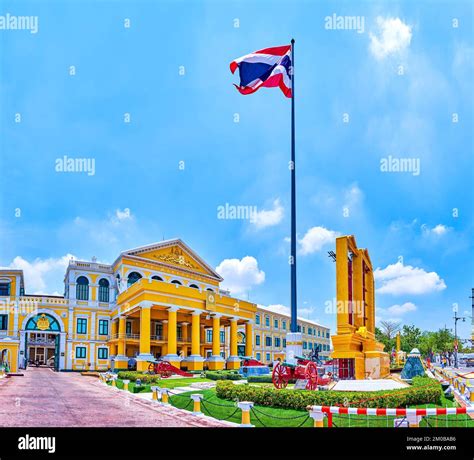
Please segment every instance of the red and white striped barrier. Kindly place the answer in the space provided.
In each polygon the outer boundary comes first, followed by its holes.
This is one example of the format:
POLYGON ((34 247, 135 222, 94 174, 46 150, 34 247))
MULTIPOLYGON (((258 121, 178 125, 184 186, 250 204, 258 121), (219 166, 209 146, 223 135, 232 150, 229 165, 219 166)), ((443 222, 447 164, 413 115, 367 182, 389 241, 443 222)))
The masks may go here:
POLYGON ((349 407, 327 406, 310 406, 310 410, 316 412, 336 414, 366 415, 369 416, 422 416, 445 415, 456 415, 461 414, 474 413, 474 407, 442 408, 391 408, 363 408, 349 407))

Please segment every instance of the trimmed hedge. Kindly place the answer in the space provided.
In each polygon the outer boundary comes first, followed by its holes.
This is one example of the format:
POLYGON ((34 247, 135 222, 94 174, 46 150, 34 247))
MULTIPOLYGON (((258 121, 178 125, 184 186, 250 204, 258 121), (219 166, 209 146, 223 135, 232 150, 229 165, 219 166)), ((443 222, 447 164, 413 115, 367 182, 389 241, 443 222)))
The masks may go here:
POLYGON ((205 377, 211 380, 219 381, 222 380, 242 380, 243 378, 238 372, 234 371, 206 371, 205 373, 205 377))
POLYGON ((142 383, 142 384, 151 383, 155 383, 159 381, 161 376, 155 375, 142 373, 134 371, 121 371, 117 374, 119 379, 125 380, 129 380, 133 382, 134 382, 138 379, 140 379, 142 383))
POLYGON ((151 391, 149 387, 150 386, 145 385, 141 385, 140 387, 133 386, 132 390, 132 394, 133 393, 137 394, 135 393, 147 392, 151 391))
POLYGON ((426 404, 440 404, 442 396, 442 387, 437 381, 424 377, 415 377, 410 387, 404 389, 367 392, 317 391, 295 390, 283 389, 279 390, 269 387, 252 386, 247 384, 241 385, 235 385, 231 382, 217 382, 216 393, 219 398, 230 400, 251 401, 258 405, 303 410, 309 405, 319 405, 382 408, 395 408, 426 404))
POLYGON ((249 376, 247 377, 247 381, 250 383, 272 383, 272 375, 270 374, 268 375, 257 375, 249 376))

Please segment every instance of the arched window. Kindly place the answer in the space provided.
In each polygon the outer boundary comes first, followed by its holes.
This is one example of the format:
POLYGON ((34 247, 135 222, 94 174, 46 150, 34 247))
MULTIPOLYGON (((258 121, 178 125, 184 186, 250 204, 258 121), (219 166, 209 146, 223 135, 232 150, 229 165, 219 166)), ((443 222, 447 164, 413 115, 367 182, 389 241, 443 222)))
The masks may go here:
POLYGON ((46 331, 55 331, 60 332, 61 330, 60 326, 57 320, 52 316, 46 313, 41 313, 29 319, 25 327, 25 330, 46 331))
POLYGON ((190 284, 189 287, 191 288, 198 289, 199 291, 199 287, 195 284, 190 284))
POLYGON ((160 276, 154 275, 156 276, 152 276, 152 280, 163 281, 164 281, 163 278, 160 277, 160 276))
POLYGON ((179 280, 174 280, 172 281, 171 282, 171 283, 179 285, 183 285, 182 284, 179 280))
POLYGON ((208 288, 205 290, 212 292, 214 292, 214 290, 210 288, 208 288))
POLYGON ((10 296, 10 292, 11 280, 7 279, 3 279, 1 280, 0 281, 0 296, 10 296))
POLYGON ((108 280, 104 278, 101 278, 99 282, 99 302, 109 302, 109 287, 110 285, 108 280))
POLYGON ((129 287, 143 277, 137 272, 131 272, 128 276, 128 287, 129 287))
POLYGON ((81 276, 77 279, 76 284, 76 299, 79 300, 89 300, 89 281, 85 276, 81 276))

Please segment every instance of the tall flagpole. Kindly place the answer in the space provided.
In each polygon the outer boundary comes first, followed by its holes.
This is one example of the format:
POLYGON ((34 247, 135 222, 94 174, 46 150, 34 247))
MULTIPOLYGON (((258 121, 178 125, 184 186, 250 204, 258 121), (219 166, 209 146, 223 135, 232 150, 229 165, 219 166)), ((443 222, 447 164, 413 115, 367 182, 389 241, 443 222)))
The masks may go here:
POLYGON ((294 47, 295 40, 291 39, 291 60, 292 68, 291 83, 292 87, 291 110, 291 161, 290 165, 291 171, 291 259, 290 257, 291 265, 291 324, 290 328, 291 332, 296 333, 297 331, 297 283, 296 260, 296 197, 295 174, 296 165, 295 164, 295 86, 294 82, 295 74, 294 47))

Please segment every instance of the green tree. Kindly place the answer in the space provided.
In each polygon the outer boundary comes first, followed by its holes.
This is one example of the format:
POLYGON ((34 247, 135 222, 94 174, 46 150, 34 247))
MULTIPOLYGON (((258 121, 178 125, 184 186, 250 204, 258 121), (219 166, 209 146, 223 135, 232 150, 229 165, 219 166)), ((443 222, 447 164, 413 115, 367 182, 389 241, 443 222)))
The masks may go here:
POLYGON ((452 352, 454 349, 454 335, 447 329, 440 329, 437 331, 424 331, 421 336, 419 340, 419 345, 418 347, 421 353, 426 356, 431 353, 437 353, 449 351, 452 352))
POLYGON ((420 344, 422 335, 422 331, 418 328, 413 325, 404 325, 401 332, 401 349, 408 353, 414 348, 420 348, 420 344))
POLYGON ((400 323, 399 323, 392 321, 381 321, 380 324, 380 329, 382 333, 383 334, 390 340, 394 338, 399 331, 400 329, 400 323))
POLYGON ((393 338, 389 338, 385 332, 380 329, 380 328, 376 327, 375 330, 375 337, 377 341, 383 344, 384 344, 384 351, 390 353, 392 349, 395 345, 395 339, 393 338))

